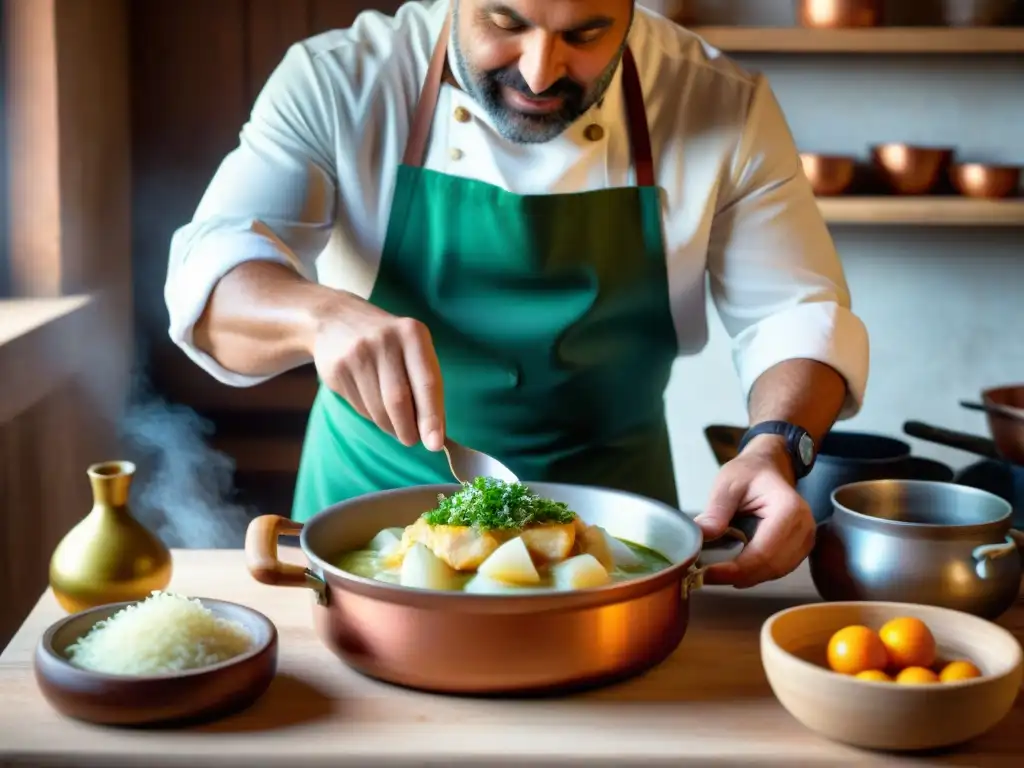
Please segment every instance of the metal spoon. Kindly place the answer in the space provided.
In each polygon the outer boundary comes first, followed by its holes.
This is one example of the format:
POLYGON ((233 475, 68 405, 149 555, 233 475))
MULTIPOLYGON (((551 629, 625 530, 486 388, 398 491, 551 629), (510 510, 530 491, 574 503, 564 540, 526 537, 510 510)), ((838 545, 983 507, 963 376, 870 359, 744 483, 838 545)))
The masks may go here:
POLYGON ((1024 422, 1024 409, 1004 405, 984 403, 979 403, 967 401, 960 401, 960 405, 967 409, 986 412, 995 415, 1017 421, 1024 422))
POLYGON ((462 446, 447 439, 443 448, 453 475, 459 483, 468 483, 480 476, 495 478, 509 483, 518 482, 516 475, 500 462, 484 453, 462 446))

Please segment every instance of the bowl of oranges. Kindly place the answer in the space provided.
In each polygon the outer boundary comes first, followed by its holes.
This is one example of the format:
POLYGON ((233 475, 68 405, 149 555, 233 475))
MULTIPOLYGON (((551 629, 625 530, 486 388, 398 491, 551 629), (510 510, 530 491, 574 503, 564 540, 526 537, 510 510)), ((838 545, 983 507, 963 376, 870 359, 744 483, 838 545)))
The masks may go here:
POLYGON ((1011 710, 1022 682, 1022 648, 1016 638, 1002 627, 976 616, 944 608, 916 604, 875 602, 837 602, 802 605, 775 613, 762 627, 760 642, 763 665, 772 690, 782 705, 803 725, 831 739, 863 748, 893 751, 929 750, 955 746, 981 735, 999 723, 1011 710))

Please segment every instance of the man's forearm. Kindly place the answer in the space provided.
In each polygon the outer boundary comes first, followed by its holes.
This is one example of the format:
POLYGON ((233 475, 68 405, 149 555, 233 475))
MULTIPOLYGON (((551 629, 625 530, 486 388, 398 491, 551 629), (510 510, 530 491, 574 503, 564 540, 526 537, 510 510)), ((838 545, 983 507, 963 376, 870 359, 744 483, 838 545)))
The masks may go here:
POLYGON ((339 292, 309 281, 284 265, 263 261, 246 262, 232 270, 219 281, 194 329, 193 338, 196 347, 210 355, 224 368, 249 377, 274 375, 310 362, 319 319, 328 305, 338 300, 339 292))
MULTIPOLYGON (((751 424, 778 420, 790 422, 803 428, 812 436, 817 446, 832 427, 839 415, 847 395, 847 387, 844 378, 830 366, 809 359, 791 359, 778 364, 769 369, 757 379, 752 389, 748 406, 751 424)), ((756 451, 764 447, 770 450, 781 447, 781 438, 763 435, 751 441, 748 446, 756 451)))

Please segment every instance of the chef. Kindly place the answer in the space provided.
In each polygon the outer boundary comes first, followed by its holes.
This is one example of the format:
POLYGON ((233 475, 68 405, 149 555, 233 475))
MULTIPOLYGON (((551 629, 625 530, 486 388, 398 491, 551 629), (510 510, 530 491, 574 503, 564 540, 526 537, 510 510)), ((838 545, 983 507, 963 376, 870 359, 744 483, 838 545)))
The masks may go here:
POLYGON ((312 360, 321 384, 307 426, 292 515, 299 521, 344 498, 395 487, 451 481, 441 444, 447 438, 493 455, 524 479, 602 485, 678 505, 663 396, 676 358, 699 352, 707 341, 705 285, 730 337, 751 423, 740 455, 722 468, 700 523, 707 537, 718 537, 736 514, 761 517, 754 539, 736 561, 712 568, 708 580, 744 587, 787 574, 803 560, 814 539, 814 520, 793 486, 814 462, 814 448, 836 420, 859 411, 869 370, 867 330, 853 312, 839 259, 804 175, 786 121, 765 78, 748 73, 690 32, 628 0, 439 0, 407 3, 392 16, 363 12, 351 26, 294 44, 261 91, 238 144, 218 168, 193 218, 173 236, 165 293, 172 339, 211 375, 230 386, 251 386, 312 360))

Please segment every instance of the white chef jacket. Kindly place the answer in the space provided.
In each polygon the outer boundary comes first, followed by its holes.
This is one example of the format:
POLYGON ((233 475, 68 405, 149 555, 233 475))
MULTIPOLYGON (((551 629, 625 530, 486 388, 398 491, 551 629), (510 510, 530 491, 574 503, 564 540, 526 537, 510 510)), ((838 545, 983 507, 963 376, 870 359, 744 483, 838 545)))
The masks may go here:
MULTIPOLYGON (((804 358, 826 363, 845 377, 849 393, 840 417, 854 416, 862 403, 869 368, 866 326, 854 315, 840 261, 803 171, 788 126, 766 79, 748 73, 693 33, 640 6, 628 37, 644 92, 658 187, 662 190, 663 222, 671 309, 681 354, 696 354, 707 344, 706 285, 733 344, 733 358, 745 395, 762 372, 787 359, 804 358)), ((448 8, 448 1, 406 3, 393 17, 370 11, 360 14, 351 28, 329 31, 293 45, 265 85, 235 148, 218 169, 194 216, 172 239, 165 291, 172 340, 212 376, 229 385, 250 386, 270 378, 232 373, 194 346, 192 331, 217 281, 238 264, 259 259, 289 265, 310 279, 369 298, 377 273, 388 224, 396 170, 401 161, 420 87, 448 8)), ((439 172, 480 180, 519 194, 571 193, 634 184, 620 69, 604 97, 562 135, 544 144, 514 144, 502 138, 485 112, 465 91, 442 84, 424 166, 439 172), (583 134, 592 123, 604 129, 583 134)))

